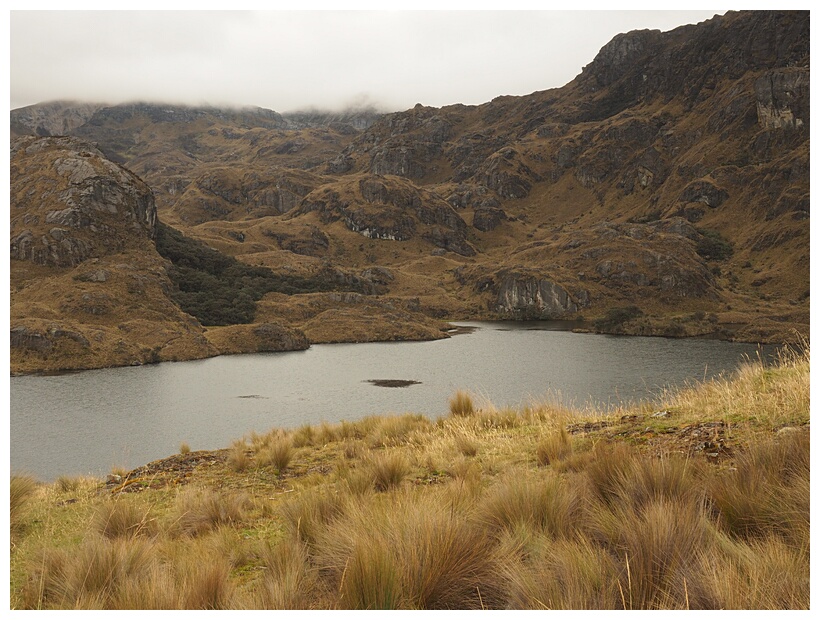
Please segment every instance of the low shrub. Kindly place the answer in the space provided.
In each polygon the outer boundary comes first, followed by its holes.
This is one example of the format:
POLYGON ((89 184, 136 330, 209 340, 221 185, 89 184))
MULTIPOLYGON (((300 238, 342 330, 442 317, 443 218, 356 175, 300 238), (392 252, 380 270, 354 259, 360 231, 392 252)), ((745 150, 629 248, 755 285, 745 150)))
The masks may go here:
POLYGON ((634 306, 618 307, 609 309, 604 317, 595 320, 594 325, 595 329, 601 331, 607 331, 612 330, 620 326, 624 323, 628 321, 643 315, 643 311, 634 306))
POLYGON ((698 231, 701 235, 696 244, 696 253, 706 260, 714 260, 721 261, 730 258, 733 254, 733 248, 730 242, 723 237, 718 231, 709 229, 702 229, 698 231))

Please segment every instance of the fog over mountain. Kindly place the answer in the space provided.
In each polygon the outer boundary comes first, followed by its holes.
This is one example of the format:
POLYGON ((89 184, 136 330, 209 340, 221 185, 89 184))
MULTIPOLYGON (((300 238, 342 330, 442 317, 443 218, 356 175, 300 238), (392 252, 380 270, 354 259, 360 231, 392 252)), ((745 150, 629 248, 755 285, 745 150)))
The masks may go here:
POLYGON ((572 80, 614 35, 636 29, 667 29, 708 19, 721 11, 241 11, 237 12, 157 11, 11 11, 10 16, 10 103, 12 109, 48 100, 65 99, 113 103, 135 100, 203 105, 261 106, 283 112, 309 108, 335 109, 372 106, 385 111, 403 110, 416 105, 481 104, 500 95, 520 95, 561 86, 572 80))

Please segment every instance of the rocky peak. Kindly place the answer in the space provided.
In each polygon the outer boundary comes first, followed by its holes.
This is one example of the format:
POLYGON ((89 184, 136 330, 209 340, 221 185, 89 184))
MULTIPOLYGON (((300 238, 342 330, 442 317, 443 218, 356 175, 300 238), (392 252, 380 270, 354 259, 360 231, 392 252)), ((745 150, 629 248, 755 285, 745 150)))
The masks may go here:
POLYGON ((624 76, 628 72, 633 71, 646 59, 649 49, 660 39, 660 30, 639 30, 617 35, 603 47, 593 61, 583 69, 583 73, 592 76, 597 87, 602 87, 611 84, 624 76))
POLYGON ((103 106, 99 104, 85 103, 70 101, 53 101, 12 110, 10 114, 12 135, 16 136, 32 134, 42 136, 66 135, 87 122, 97 110, 103 106))
POLYGON ((209 117, 224 121, 243 122, 250 126, 257 126, 275 128, 287 128, 287 123, 280 114, 268 109, 255 107, 237 108, 197 107, 169 104, 136 102, 101 108, 88 120, 90 125, 101 125, 107 122, 114 122, 121 123, 134 118, 142 118, 146 121, 153 123, 189 123, 209 117))
POLYGON ((65 267, 75 266, 86 259, 116 252, 155 238, 157 217, 153 195, 149 187, 131 172, 109 160, 92 144, 73 137, 24 137, 13 141, 11 148, 10 206, 11 210, 11 259, 31 261, 38 264, 65 267))

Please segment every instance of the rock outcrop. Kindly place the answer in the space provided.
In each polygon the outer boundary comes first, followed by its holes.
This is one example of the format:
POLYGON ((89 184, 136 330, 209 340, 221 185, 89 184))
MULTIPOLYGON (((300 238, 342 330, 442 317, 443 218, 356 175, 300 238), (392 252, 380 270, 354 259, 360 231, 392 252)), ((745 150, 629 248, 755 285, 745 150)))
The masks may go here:
POLYGON ((496 286, 498 290, 495 302, 495 310, 503 316, 519 319, 560 319, 569 318, 581 308, 588 306, 589 298, 588 292, 582 289, 570 293, 565 288, 553 281, 537 274, 518 271, 503 271, 496 274, 496 286))
POLYGON ((810 78, 808 68, 790 68, 770 71, 756 81, 755 86, 758 120, 761 126, 767 129, 799 129, 804 127, 808 129, 809 112, 810 78))
POLYGON ((418 188, 402 178, 373 175, 365 175, 351 181, 326 186, 306 196, 300 206, 288 216, 295 217, 316 211, 321 221, 328 223, 341 220, 348 229, 371 239, 395 241, 406 241, 418 236, 439 248, 465 256, 472 256, 476 252, 467 240, 467 225, 448 203, 438 196, 418 188))
POLYGON ((153 196, 149 187, 132 173, 107 159, 91 144, 72 137, 40 138, 21 137, 14 142, 11 149, 11 239, 10 254, 12 259, 59 267, 73 267, 90 258, 119 252, 129 247, 142 246, 156 235, 157 217, 153 196))

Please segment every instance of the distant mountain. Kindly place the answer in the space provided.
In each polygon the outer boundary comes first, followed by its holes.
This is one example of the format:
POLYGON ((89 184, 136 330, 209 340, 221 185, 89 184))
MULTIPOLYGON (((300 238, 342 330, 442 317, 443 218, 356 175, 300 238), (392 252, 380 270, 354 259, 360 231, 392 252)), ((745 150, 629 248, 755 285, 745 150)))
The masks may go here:
POLYGON ((321 297, 270 293, 257 302, 257 321, 275 321, 304 330, 311 342, 433 337, 438 319, 499 318, 584 318, 590 331, 677 336, 704 334, 748 340, 785 341, 809 335, 809 12, 752 11, 733 12, 668 32, 638 31, 617 35, 567 86, 520 97, 504 96, 479 106, 422 107, 388 114, 366 111, 279 114, 263 109, 227 110, 146 104, 111 106, 47 104, 12 111, 12 133, 53 134, 57 128, 97 144, 105 155, 137 174, 153 190, 159 219, 224 253, 283 274, 336 273, 340 282, 363 277, 382 289, 379 297, 349 293, 321 297))

